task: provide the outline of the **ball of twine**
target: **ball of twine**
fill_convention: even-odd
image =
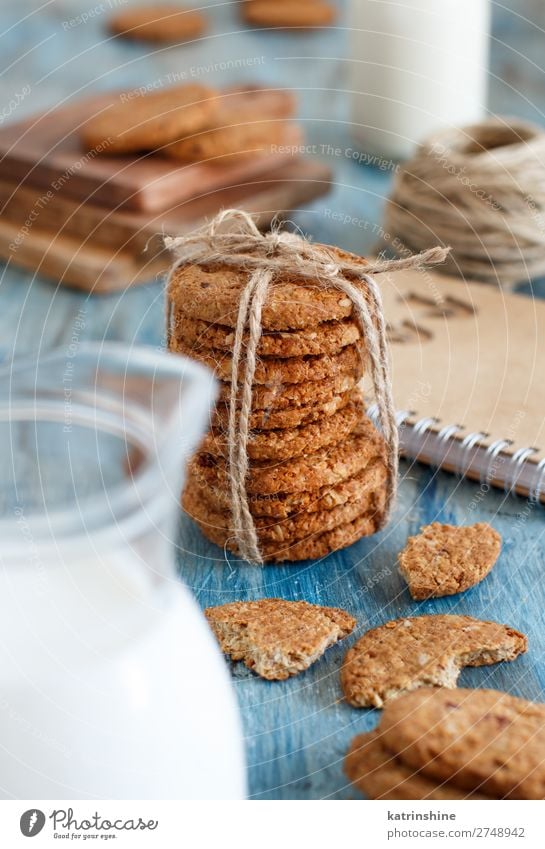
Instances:
[[[521,121],[495,118],[477,125],[445,131],[433,136],[423,143],[415,157],[406,163],[396,177],[392,195],[387,204],[385,230],[410,250],[422,250],[438,243],[452,246],[448,264],[442,270],[508,287],[521,281],[545,274],[545,133],[535,126]]]

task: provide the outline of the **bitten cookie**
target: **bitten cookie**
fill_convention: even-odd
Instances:
[[[277,0],[249,0],[242,5],[243,18],[248,23],[259,27],[300,28],[316,28],[330,24],[336,19],[336,11],[333,6],[320,0],[299,0],[295,2],[284,2]]]
[[[494,798],[545,799],[545,705],[524,700],[498,691],[458,689],[452,691],[423,689],[389,703],[381,720],[380,728],[385,746],[399,752],[405,764],[437,782],[447,781],[467,791],[477,790]]]
[[[407,800],[447,800],[482,799],[490,798],[482,793],[463,790],[448,782],[439,782],[427,777],[405,764],[400,756],[386,747],[379,725],[374,731],[354,737],[345,759],[344,770],[346,775],[365,795],[372,799]]]
[[[173,43],[186,41],[199,36],[205,32],[207,23],[206,18],[201,12],[191,9],[186,9],[173,5],[162,4],[154,6],[133,7],[119,12],[110,18],[108,26],[111,33],[131,39],[135,39],[158,43]]]
[[[501,535],[486,523],[458,527],[434,523],[422,528],[420,534],[410,537],[406,546],[399,556],[400,570],[407,582],[413,599],[422,599],[451,595],[466,590],[478,583],[489,573],[498,558],[501,547]]]
[[[304,602],[287,601],[276,598],[247,602],[235,602],[206,609],[205,614],[220,644],[222,651],[235,661],[242,660],[246,666],[262,677],[271,680],[283,680],[305,670],[323,654],[327,648],[350,633],[355,625],[355,619],[345,611],[337,608],[322,607]]]
[[[457,615],[432,615],[394,620],[369,631],[346,653],[341,672],[341,681],[345,699],[355,707],[381,707],[388,701],[417,688],[432,686],[454,688],[462,666],[481,666],[514,659],[527,650],[527,638],[516,630],[500,624]]]
[[[199,84],[187,84],[124,99],[120,96],[119,100],[90,118],[80,132],[83,144],[89,149],[99,148],[107,155],[128,153],[159,148],[175,139],[202,130],[210,121],[216,108],[216,91]]]

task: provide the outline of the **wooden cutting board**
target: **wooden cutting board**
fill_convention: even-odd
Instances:
[[[152,279],[168,267],[172,257],[163,249],[163,234],[177,235],[191,230],[220,209],[237,206],[256,214],[259,226],[267,226],[277,213],[294,209],[329,190],[331,173],[325,165],[311,160],[295,159],[281,165],[259,178],[204,194],[193,200],[182,202],[162,214],[112,210],[57,195],[41,208],[39,216],[27,232],[24,228],[28,215],[40,194],[39,190],[0,180],[0,202],[3,212],[0,222],[0,258],[65,285],[96,293],[108,293],[125,289],[131,285]]]
[[[135,157],[109,157],[105,154],[88,152],[81,146],[77,131],[92,114],[109,107],[113,108],[122,93],[117,92],[82,100],[0,129],[0,178],[40,188],[47,192],[86,201],[109,208],[123,208],[150,212],[162,210],[192,197],[250,180],[287,161],[292,156],[284,154],[267,155],[232,164],[179,164],[157,154],[150,153]],[[247,89],[223,93],[235,117],[238,106],[247,113],[250,94],[255,103],[256,113],[262,108],[277,114],[281,111],[281,101],[288,98],[287,93],[270,89],[254,89],[250,93]],[[302,135],[296,126],[286,142],[290,145],[299,143]]]
[[[55,235],[94,242],[110,249],[125,250],[135,254],[146,252],[148,258],[157,251],[161,234],[174,234],[194,228],[198,222],[224,208],[239,206],[256,213],[287,211],[324,193],[329,189],[331,174],[328,168],[319,162],[301,158],[297,158],[271,168],[259,176],[213,191],[205,191],[197,197],[177,203],[167,210],[159,213],[147,213],[122,209],[115,211],[88,202],[80,203],[59,193],[45,203],[40,204],[39,215],[29,234],[23,238],[23,242],[32,237],[32,231],[36,226]],[[0,206],[2,210],[2,220],[16,227],[24,234],[29,213],[36,205],[41,195],[40,190],[26,185],[19,185],[0,179]]]

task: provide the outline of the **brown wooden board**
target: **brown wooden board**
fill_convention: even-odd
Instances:
[[[66,285],[87,291],[102,294],[124,289],[129,285],[150,280],[164,269],[164,263],[154,260],[146,264],[127,253],[105,248],[92,243],[83,244],[76,239],[65,236],[54,236],[49,232],[33,227],[32,236],[25,240],[15,254],[9,248],[19,230],[3,218],[0,221],[0,257],[10,263],[57,282],[61,285]]]
[[[138,157],[109,156],[83,149],[77,131],[91,115],[115,103],[122,93],[116,92],[79,101],[4,127],[0,131],[0,178],[19,182],[48,191],[110,208],[124,207],[141,211],[159,211],[193,197],[257,177],[285,161],[289,154],[269,154],[231,164],[179,163],[155,153],[145,153]],[[257,88],[254,92],[257,115],[260,109],[279,112],[279,99],[286,96],[284,92]],[[248,112],[248,88],[238,92],[225,92],[223,98],[236,116],[237,102]],[[301,139],[299,128],[294,126],[286,141],[288,145],[298,144]]]
[[[267,226],[276,214],[293,209],[328,191],[330,183],[330,170],[321,163],[303,159],[294,159],[251,181],[204,194],[197,198],[178,204],[167,212],[155,215],[125,211],[114,211],[57,195],[40,209],[39,214],[28,229],[26,223],[36,201],[36,190],[5,181],[0,181],[0,202],[3,212],[0,222],[0,258],[63,284],[98,293],[106,293],[124,289],[129,285],[151,279],[169,266],[172,259],[163,247],[163,235],[177,235],[192,229],[221,209],[236,206],[256,214],[259,226]]]

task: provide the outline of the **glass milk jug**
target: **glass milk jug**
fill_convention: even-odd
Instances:
[[[196,603],[175,574],[173,552],[184,463],[203,432],[215,389],[207,370],[183,358],[150,349],[111,344],[80,345],[0,370],[0,798],[39,799],[137,799],[242,798],[245,793],[245,771],[239,717],[226,665]]]
[[[350,60],[348,64],[350,76],[352,134],[366,152],[375,154],[377,164],[384,169],[384,158],[402,159],[411,156],[417,144],[430,134],[444,128],[477,122],[484,117],[486,109],[490,0],[350,0]]]

